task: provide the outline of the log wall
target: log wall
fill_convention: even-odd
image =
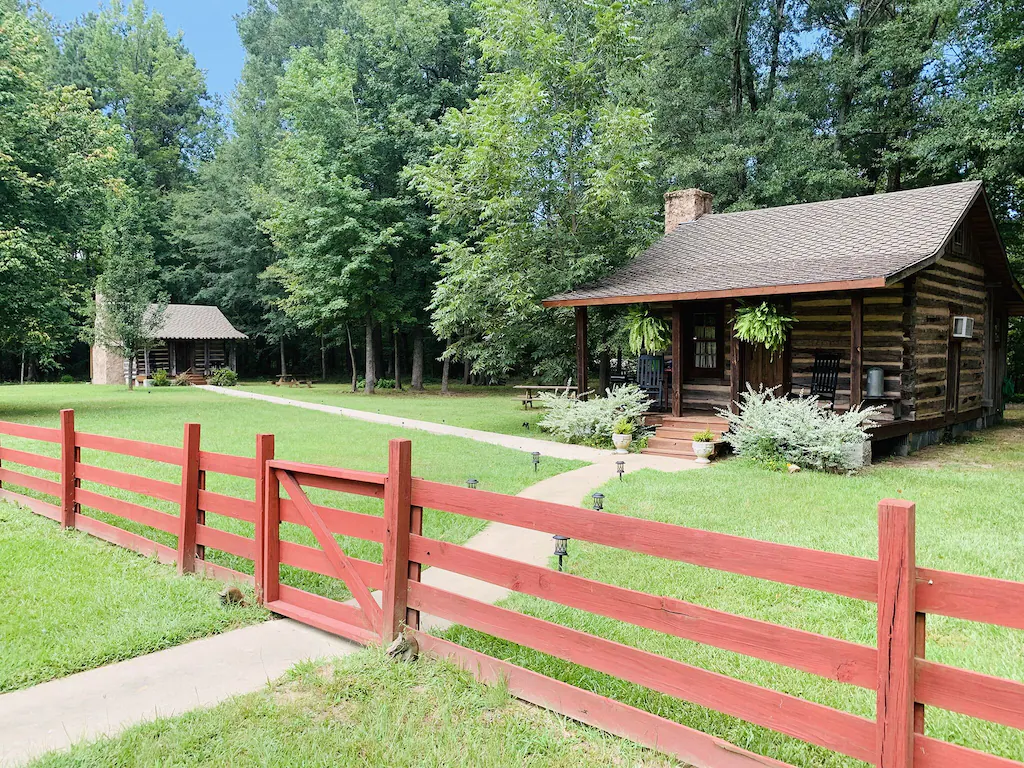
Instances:
[[[915,375],[911,381],[918,419],[940,416],[946,411],[948,354],[952,351],[950,340],[952,317],[958,315],[974,317],[974,338],[960,342],[958,411],[967,411],[981,406],[984,395],[985,357],[986,311],[987,299],[984,270],[976,245],[967,231],[962,245],[952,245],[938,262],[915,276],[912,300],[912,332],[909,346]]]

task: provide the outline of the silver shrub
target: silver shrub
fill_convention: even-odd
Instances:
[[[852,409],[842,414],[822,407],[815,397],[776,397],[775,388],[755,391],[748,384],[747,391],[741,394],[738,413],[721,410],[720,414],[729,421],[730,429],[723,438],[737,453],[774,468],[786,464],[826,471],[849,471],[859,468],[861,452],[868,428],[874,425],[870,419],[881,409],[873,407]]]
[[[566,442],[610,442],[614,423],[624,417],[637,426],[652,402],[636,384],[629,384],[607,391],[607,397],[590,397],[586,402],[566,394],[541,393],[539,397],[547,409],[538,423],[540,427]]]

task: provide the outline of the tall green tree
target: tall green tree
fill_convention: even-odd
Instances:
[[[58,79],[90,91],[94,107],[120,122],[128,141],[129,151],[122,174],[137,193],[138,215],[150,234],[162,281],[176,299],[184,301],[194,298],[203,277],[172,245],[170,222],[172,211],[170,193],[191,184],[197,164],[210,155],[221,129],[215,109],[206,90],[205,77],[178,33],[170,34],[161,15],[148,10],[144,0],[111,0],[110,5],[97,12],[87,14],[61,30],[61,55],[58,62]]]
[[[33,364],[52,365],[78,335],[95,262],[101,246],[101,230],[111,195],[121,186],[116,174],[123,152],[123,141],[115,124],[90,107],[88,93],[55,82],[56,47],[39,15],[29,15],[30,5],[11,0],[0,0],[0,151],[0,308],[0,351],[12,352]]]
[[[541,309],[540,299],[606,273],[642,248],[658,232],[657,204],[651,193],[654,108],[639,85],[647,61],[641,26],[642,3],[569,0],[487,0],[478,4],[479,26],[475,39],[484,69],[479,94],[465,109],[448,111],[443,119],[444,145],[414,173],[417,184],[434,208],[437,231],[448,236],[436,249],[441,273],[432,301],[434,333],[452,341],[448,355],[473,359],[476,371],[500,375],[515,370],[548,376],[565,374],[572,336],[567,312]]]

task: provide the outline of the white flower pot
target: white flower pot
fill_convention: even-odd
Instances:
[[[629,446],[632,440],[632,434],[612,434],[612,440],[617,454],[626,454]]]
[[[699,464],[710,464],[710,456],[714,453],[715,445],[713,442],[702,442],[692,441],[692,448],[693,452],[697,458],[694,460]]]

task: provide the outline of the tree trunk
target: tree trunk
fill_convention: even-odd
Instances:
[[[21,354],[20,373],[20,384],[25,385],[25,350],[23,349]]]
[[[287,375],[285,355],[285,347],[284,338],[282,337],[279,342],[280,366],[280,374],[282,377]]]
[[[369,315],[366,321],[366,348],[365,371],[365,383],[364,390],[365,394],[374,394],[376,380],[375,339],[376,324]]]
[[[401,377],[401,336],[396,329],[393,333],[394,354],[393,352],[394,362],[394,377],[396,390],[402,390]]]
[[[443,360],[442,367],[441,394],[445,395],[449,394],[449,384],[450,362],[451,362],[449,357],[445,356]]]
[[[320,339],[321,363],[321,380],[326,382],[327,376],[327,350],[325,342],[325,337],[322,329],[321,328]]]
[[[469,385],[471,382],[471,375],[472,371],[471,366],[471,362],[468,358],[464,358],[463,362],[464,364],[463,381],[464,385]]]
[[[348,349],[351,368],[351,392],[357,392],[357,373],[356,360],[350,326],[346,323],[346,332],[348,343]]]
[[[599,359],[599,387],[598,396],[606,396],[610,387],[610,354],[606,349],[600,352]]]
[[[128,358],[128,388],[133,391],[135,384],[136,354],[132,354],[130,358]]]
[[[382,335],[382,328],[379,322],[373,321],[373,352],[375,381],[379,378],[381,374],[386,372],[386,368],[389,367],[384,354]]]
[[[418,327],[414,330],[413,343],[413,355],[411,379],[411,388],[415,391],[424,391],[423,377],[424,373],[424,354],[423,333],[422,328]]]
[[[770,59],[769,70],[765,95],[765,102],[770,104],[773,100],[777,82],[777,78],[780,61],[780,43],[785,21],[785,6],[786,0],[775,0],[773,22],[771,30]]]

